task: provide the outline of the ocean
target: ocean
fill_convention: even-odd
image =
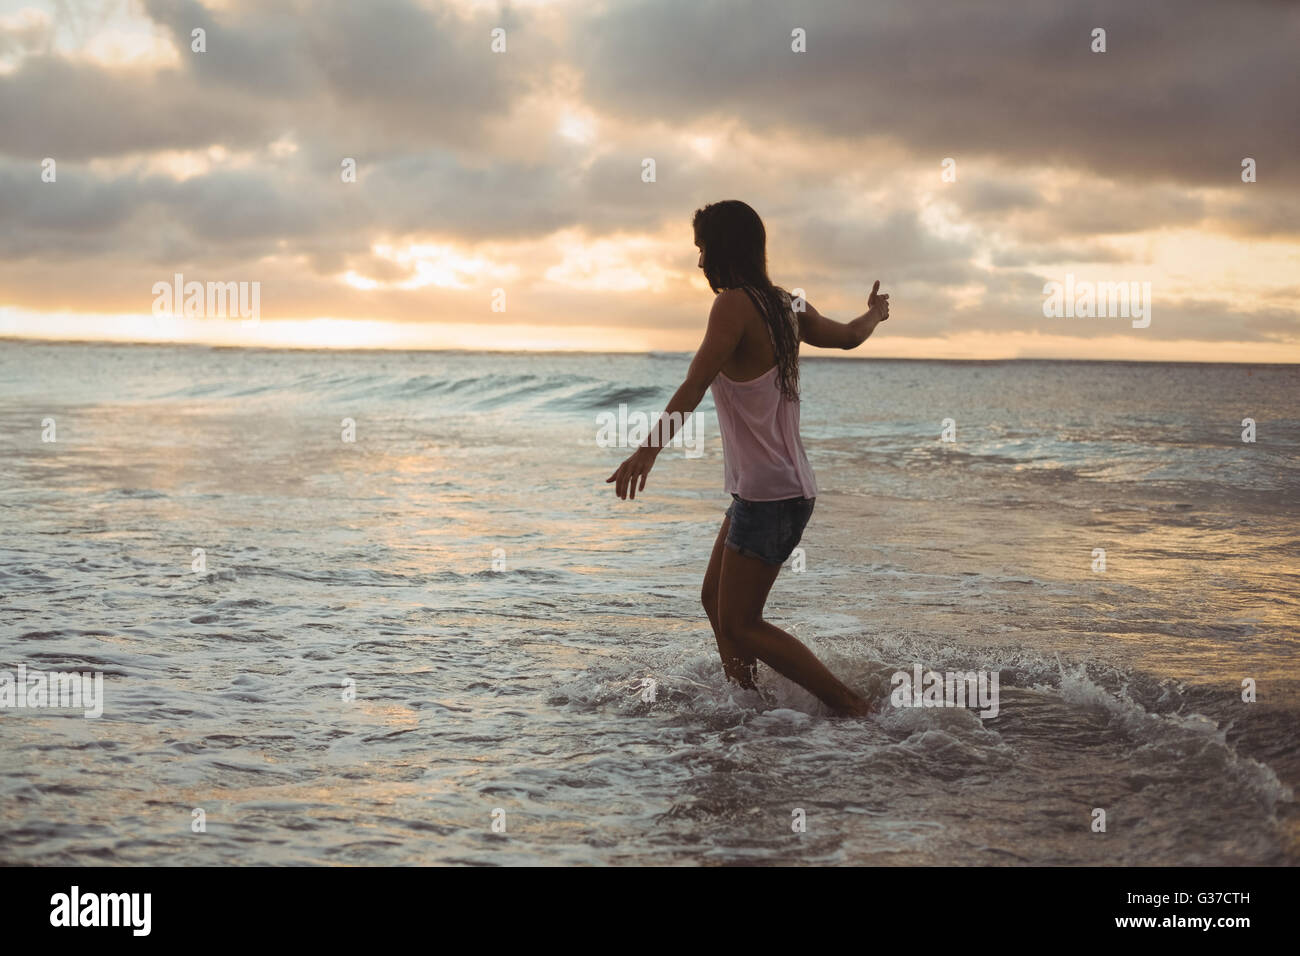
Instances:
[[[962,707],[892,707],[867,720],[832,719],[814,698],[763,666],[757,692],[726,684],[699,600],[700,581],[726,505],[716,418],[706,398],[693,448],[666,448],[636,501],[617,501],[605,479],[629,450],[611,446],[600,424],[660,411],[686,371],[689,355],[306,351],[0,341],[0,671],[102,673],[102,716],[69,707],[0,707],[0,862],[55,864],[622,864],[1295,865],[1300,859],[1300,664],[1297,631],[1300,572],[1300,367],[1035,361],[967,362],[805,359],[802,370],[804,440],[821,492],[800,550],[774,586],[767,617],[803,639],[851,687],[888,698],[898,673],[984,671],[1000,678],[997,716]]]

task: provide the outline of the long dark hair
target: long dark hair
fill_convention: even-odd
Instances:
[[[790,400],[798,400],[798,335],[787,292],[772,283],[767,274],[766,257],[766,233],[761,218],[750,206],[740,200],[725,200],[706,205],[695,211],[692,223],[696,241],[703,249],[703,271],[715,294],[727,289],[743,289],[761,314],[770,333],[778,365],[778,385],[783,395]]]

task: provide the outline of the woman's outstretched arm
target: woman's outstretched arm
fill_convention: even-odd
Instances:
[[[862,344],[872,333],[878,324],[889,318],[889,294],[878,294],[879,280],[876,280],[868,300],[868,311],[846,324],[824,317],[809,303],[805,302],[806,310],[799,314],[800,339],[815,347],[826,348],[852,349]]]
[[[744,292],[739,290],[726,290],[715,297],[704,338],[692,361],[685,379],[674,394],[642,445],[607,479],[606,483],[615,482],[615,492],[619,498],[635,497],[637,491],[644,489],[646,479],[659,453],[671,440],[688,415],[694,411],[726,361],[735,351],[742,337],[747,314],[748,300]]]

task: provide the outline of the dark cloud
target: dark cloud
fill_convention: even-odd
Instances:
[[[555,51],[544,37],[529,35],[527,18],[518,13],[460,15],[405,0],[250,1],[212,12],[195,1],[148,0],[144,10],[171,34],[180,66],[163,70],[116,69],[48,54],[25,56],[12,74],[0,74],[0,151],[13,156],[77,160],[167,149],[192,149],[220,145],[236,151],[263,145],[296,128],[325,131],[336,139],[341,156],[365,147],[371,155],[441,144],[469,148],[483,144],[484,128],[501,118],[519,98],[545,81]],[[498,25],[516,33],[506,54],[490,53],[490,30]],[[192,52],[191,31],[198,26],[206,31],[206,52]],[[5,43],[28,42],[14,34]]]
[[[948,194],[965,212],[972,214],[1001,214],[1017,210],[1035,208],[1046,202],[1041,193],[1030,186],[1015,182],[984,179],[976,179],[968,185],[963,180],[959,189],[955,183]]]
[[[220,143],[237,150],[254,146],[274,137],[265,108],[241,95],[214,95],[197,84],[191,75],[171,69],[156,72],[109,70],[91,63],[70,61],[55,55],[27,56],[14,73],[0,76],[0,152],[10,156],[39,160],[47,156],[65,162],[159,150],[203,148]]]
[[[169,270],[241,275],[274,259],[278,288],[312,309],[418,318],[442,302],[429,291],[343,290],[331,277],[348,269],[386,281],[404,273],[369,251],[375,241],[439,235],[460,242],[535,239],[572,226],[598,236],[680,229],[685,273],[691,270],[690,213],[709,200],[734,197],[752,202],[768,225],[773,278],[825,302],[880,280],[905,292],[894,313],[914,336],[977,329],[1113,335],[1119,325],[1055,324],[1041,316],[1043,278],[1026,270],[1067,261],[1121,266],[1128,258],[1101,237],[1189,227],[1250,239],[1300,237],[1300,89],[1295,70],[1300,4],[1196,0],[940,3],[936,0],[786,3],[769,0],[640,0],[547,12],[481,9],[469,14],[417,0],[242,0],[211,11],[195,0],[145,0],[143,10],[170,36],[181,57],[176,68],[111,68],[52,52],[50,31],[35,20],[0,36],[0,55],[15,57],[16,69],[0,76],[0,276],[13,302],[45,294],[59,274],[87,286],[84,301],[127,302]],[[1292,302],[1259,313],[1159,299],[1149,337],[1265,340],[1298,330]],[[591,143],[574,143],[521,111],[532,94],[556,92],[571,70],[601,132]],[[181,180],[135,158],[167,150],[204,151],[217,145],[239,160]],[[596,293],[544,292],[563,317],[592,307]],[[939,236],[922,203],[937,199],[956,228]],[[958,161],[958,182],[941,185],[939,162],[950,155]],[[1240,184],[1241,157],[1259,161],[1259,183]],[[58,183],[40,183],[40,159],[59,160]],[[489,31],[507,29],[509,53],[491,54]],[[809,53],[790,53],[790,30],[807,29]],[[1109,53],[1088,51],[1094,26],[1107,29]],[[359,183],[340,182],[342,158],[357,160]],[[627,315],[656,322],[653,295]],[[207,53],[189,51],[194,27],[207,30]],[[640,181],[644,157],[656,159],[657,182]],[[919,170],[934,178],[929,200],[917,195]],[[665,316],[671,327],[692,327],[699,316]],[[712,135],[698,150],[675,133]],[[969,290],[983,286],[987,296],[971,307]]]
[[[893,282],[913,281],[943,284],[961,284],[980,275],[969,262],[975,246],[969,241],[941,239],[925,228],[914,211],[896,210],[876,219],[852,220],[832,219],[820,213],[786,224],[795,237],[800,261],[831,274],[857,273],[868,287],[875,278]]]
[[[778,0],[638,0],[602,6],[576,32],[575,56],[583,66],[586,97],[609,109],[674,123],[739,115],[772,135],[796,129],[862,142],[878,136],[899,141],[917,155],[957,158],[992,157],[1009,164],[1065,166],[1123,179],[1223,185],[1239,177],[1241,158],[1252,156],[1295,184],[1300,166],[1300,85],[1294,63],[1300,42],[1300,5],[1266,0],[1146,0],[1100,0],[1086,4],[1018,0],[956,4],[942,0],[900,0],[785,3]],[[807,30],[808,53],[790,52],[790,33],[796,26]],[[1107,53],[1090,52],[1091,30],[1107,29]]]

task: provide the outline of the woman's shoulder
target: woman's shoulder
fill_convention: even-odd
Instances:
[[[724,288],[715,295],[715,303],[727,304],[737,302],[749,301],[749,297],[747,287],[743,286],[732,287]]]
[[[757,285],[743,285],[724,289],[718,293],[715,301],[723,300],[724,296],[729,297],[728,301],[747,302],[757,307],[757,301],[765,297],[766,293]],[[785,303],[792,306],[794,298],[790,292],[779,286],[772,284],[769,288]]]
[[[755,310],[755,305],[744,287],[723,288],[716,294],[711,309],[711,318],[718,317],[733,322],[746,323],[752,318],[752,314]]]
[[[729,310],[740,310],[751,319],[762,320],[764,313],[770,311],[770,304],[764,305],[764,300],[770,301],[768,294],[756,286],[746,285],[724,289],[718,293],[713,307]],[[795,327],[796,340],[799,336],[798,322],[794,304],[794,296],[782,287],[772,284],[770,288],[781,302],[783,315]]]

